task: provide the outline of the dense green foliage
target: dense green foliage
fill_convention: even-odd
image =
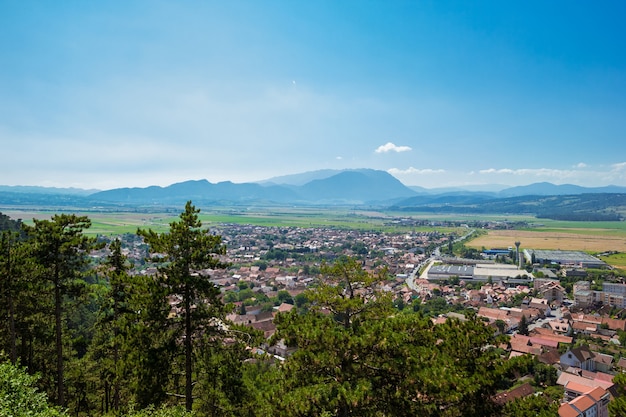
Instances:
[[[609,412],[611,417],[616,417],[626,415],[626,374],[621,373],[616,375],[613,381],[617,387],[617,392],[618,396],[614,400],[609,403]]]
[[[453,196],[445,199],[440,196],[419,196],[410,198],[399,203],[390,209],[402,211],[415,211],[429,213],[447,213],[480,214],[493,213],[532,214],[540,218],[546,218],[558,220],[585,221],[618,221],[623,219],[620,214],[626,205],[626,194],[612,193],[596,193],[592,194],[558,195],[530,195],[502,198],[486,198],[482,196]]]
[[[6,231],[19,232],[21,231],[21,221],[19,220],[14,220],[12,219],[8,216],[4,214],[0,213],[0,232]]]
[[[183,339],[185,363],[185,389],[186,409],[191,412],[193,403],[193,340],[198,338],[198,331],[203,337],[207,337],[211,327],[215,327],[210,321],[215,318],[221,318],[224,314],[223,305],[218,299],[219,291],[200,270],[222,266],[215,254],[225,254],[225,249],[221,244],[221,237],[209,233],[201,228],[202,224],[198,218],[199,211],[189,201],[178,222],[171,222],[169,233],[157,233],[151,230],[138,230],[138,234],[150,245],[151,251],[158,255],[151,260],[160,263],[158,279],[165,296],[169,299],[178,297],[181,301],[177,307],[181,309],[180,320],[175,320],[176,325],[172,327],[174,337]]]
[[[276,404],[279,414],[296,416],[319,415],[411,416],[416,415],[447,416],[480,416],[491,415],[497,410],[491,399],[504,368],[498,352],[489,346],[496,342],[490,329],[474,317],[463,323],[451,320],[442,325],[434,326],[430,319],[417,314],[394,314],[392,301],[376,286],[384,276],[366,273],[355,259],[345,259],[323,269],[327,278],[323,284],[307,295],[312,303],[309,313],[304,315],[293,312],[278,318],[278,336],[299,349],[283,364]]]
[[[22,369],[14,365],[5,362],[0,364],[0,416],[23,417],[62,417],[67,415],[48,404],[46,394],[38,391],[35,385],[37,378],[28,374]]]

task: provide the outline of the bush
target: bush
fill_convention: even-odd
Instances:
[[[39,392],[34,386],[38,378],[27,374],[26,371],[9,363],[0,363],[0,416],[25,417],[59,417],[68,415],[48,404],[47,394]]]

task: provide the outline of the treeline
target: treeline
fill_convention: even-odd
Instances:
[[[416,211],[436,213],[463,213],[482,214],[493,213],[532,214],[540,218],[546,218],[558,220],[591,221],[619,221],[623,219],[619,212],[623,212],[626,207],[626,194],[610,193],[596,193],[592,194],[541,196],[523,196],[503,198],[486,198],[482,196],[467,196],[461,199],[450,197],[424,197],[409,199],[391,208],[400,211]]]
[[[0,232],[4,231],[22,233],[22,224],[21,220],[13,220],[8,216],[4,214],[0,213]]]
[[[57,408],[49,408],[37,397],[36,407],[62,415],[205,416],[514,416],[523,410],[534,415],[556,415],[556,403],[549,395],[503,407],[492,400],[496,391],[509,388],[529,359],[504,361],[500,347],[506,340],[472,314],[465,322],[451,320],[436,326],[429,318],[406,308],[399,311],[389,293],[381,290],[387,271],[365,272],[359,259],[341,258],[321,268],[322,279],[317,287],[307,292],[300,309],[276,317],[277,331],[269,345],[281,341],[294,352],[284,360],[252,348],[266,341],[256,333],[225,322],[229,308],[203,271],[226,266],[220,260],[224,250],[220,237],[203,230],[195,207],[189,202],[166,234],[144,229],[137,232],[149,246],[159,272],[153,276],[132,275],[118,239],[109,244],[107,258],[95,265],[88,254],[101,245],[83,233],[91,225],[88,217],[62,214],[24,227],[24,239],[14,232],[3,232],[0,249],[1,360],[8,376],[0,379],[0,398],[18,398],[16,392],[30,392],[33,385]],[[0,414],[13,415],[10,402],[0,402]],[[26,378],[20,369],[39,378]],[[10,388],[13,396],[3,395]]]
[[[623,220],[622,216],[617,213],[586,212],[564,212],[560,213],[543,213],[536,216],[538,218],[543,218],[555,220],[570,221],[619,221]]]

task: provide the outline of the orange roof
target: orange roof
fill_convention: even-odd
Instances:
[[[570,400],[570,404],[574,406],[578,409],[584,412],[585,411],[589,409],[595,405],[595,401],[589,397],[585,395],[583,395],[578,397],[571,401]]]
[[[508,311],[497,309],[484,307],[480,307],[477,315],[482,317],[486,317],[493,320],[506,320],[508,315]]]
[[[571,344],[573,340],[573,338],[569,336],[558,335],[554,334],[541,334],[541,338],[555,341],[559,343]]]
[[[596,402],[600,401],[602,397],[603,397],[607,394],[606,390],[600,387],[597,387],[585,394],[593,398]]]
[[[566,384],[565,387],[566,390],[575,392],[579,394],[583,394],[587,392],[591,389],[590,386],[581,384],[577,382],[571,381]]]
[[[559,417],[577,417],[580,415],[578,411],[573,408],[570,404],[566,403],[560,406],[558,412]]]
[[[566,386],[570,383],[575,382],[582,385],[585,385],[592,389],[598,386],[602,387],[604,389],[608,389],[615,385],[611,382],[605,381],[598,379],[591,379],[585,378],[581,376],[570,374],[566,372],[562,372],[559,376],[557,380],[558,385]]]
[[[291,311],[294,307],[294,305],[286,303],[280,303],[282,304],[278,307],[278,311],[281,312],[287,312]]]

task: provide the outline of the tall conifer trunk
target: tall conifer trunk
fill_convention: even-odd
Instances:
[[[17,360],[16,336],[15,321],[15,316],[13,295],[12,291],[13,287],[13,278],[11,252],[11,236],[7,234],[7,260],[8,302],[9,317],[10,345],[10,357],[12,364],[16,364]]]
[[[58,274],[58,269],[55,269],[55,322],[57,366],[57,405],[61,406],[65,406],[64,389],[64,369],[63,356],[62,333],[62,325],[61,314],[62,316],[61,294]]]
[[[186,400],[186,410],[191,412],[193,403],[192,390],[192,344],[191,307],[190,292],[188,287],[186,285],[184,298],[185,308],[185,360],[186,388],[185,394]]]

